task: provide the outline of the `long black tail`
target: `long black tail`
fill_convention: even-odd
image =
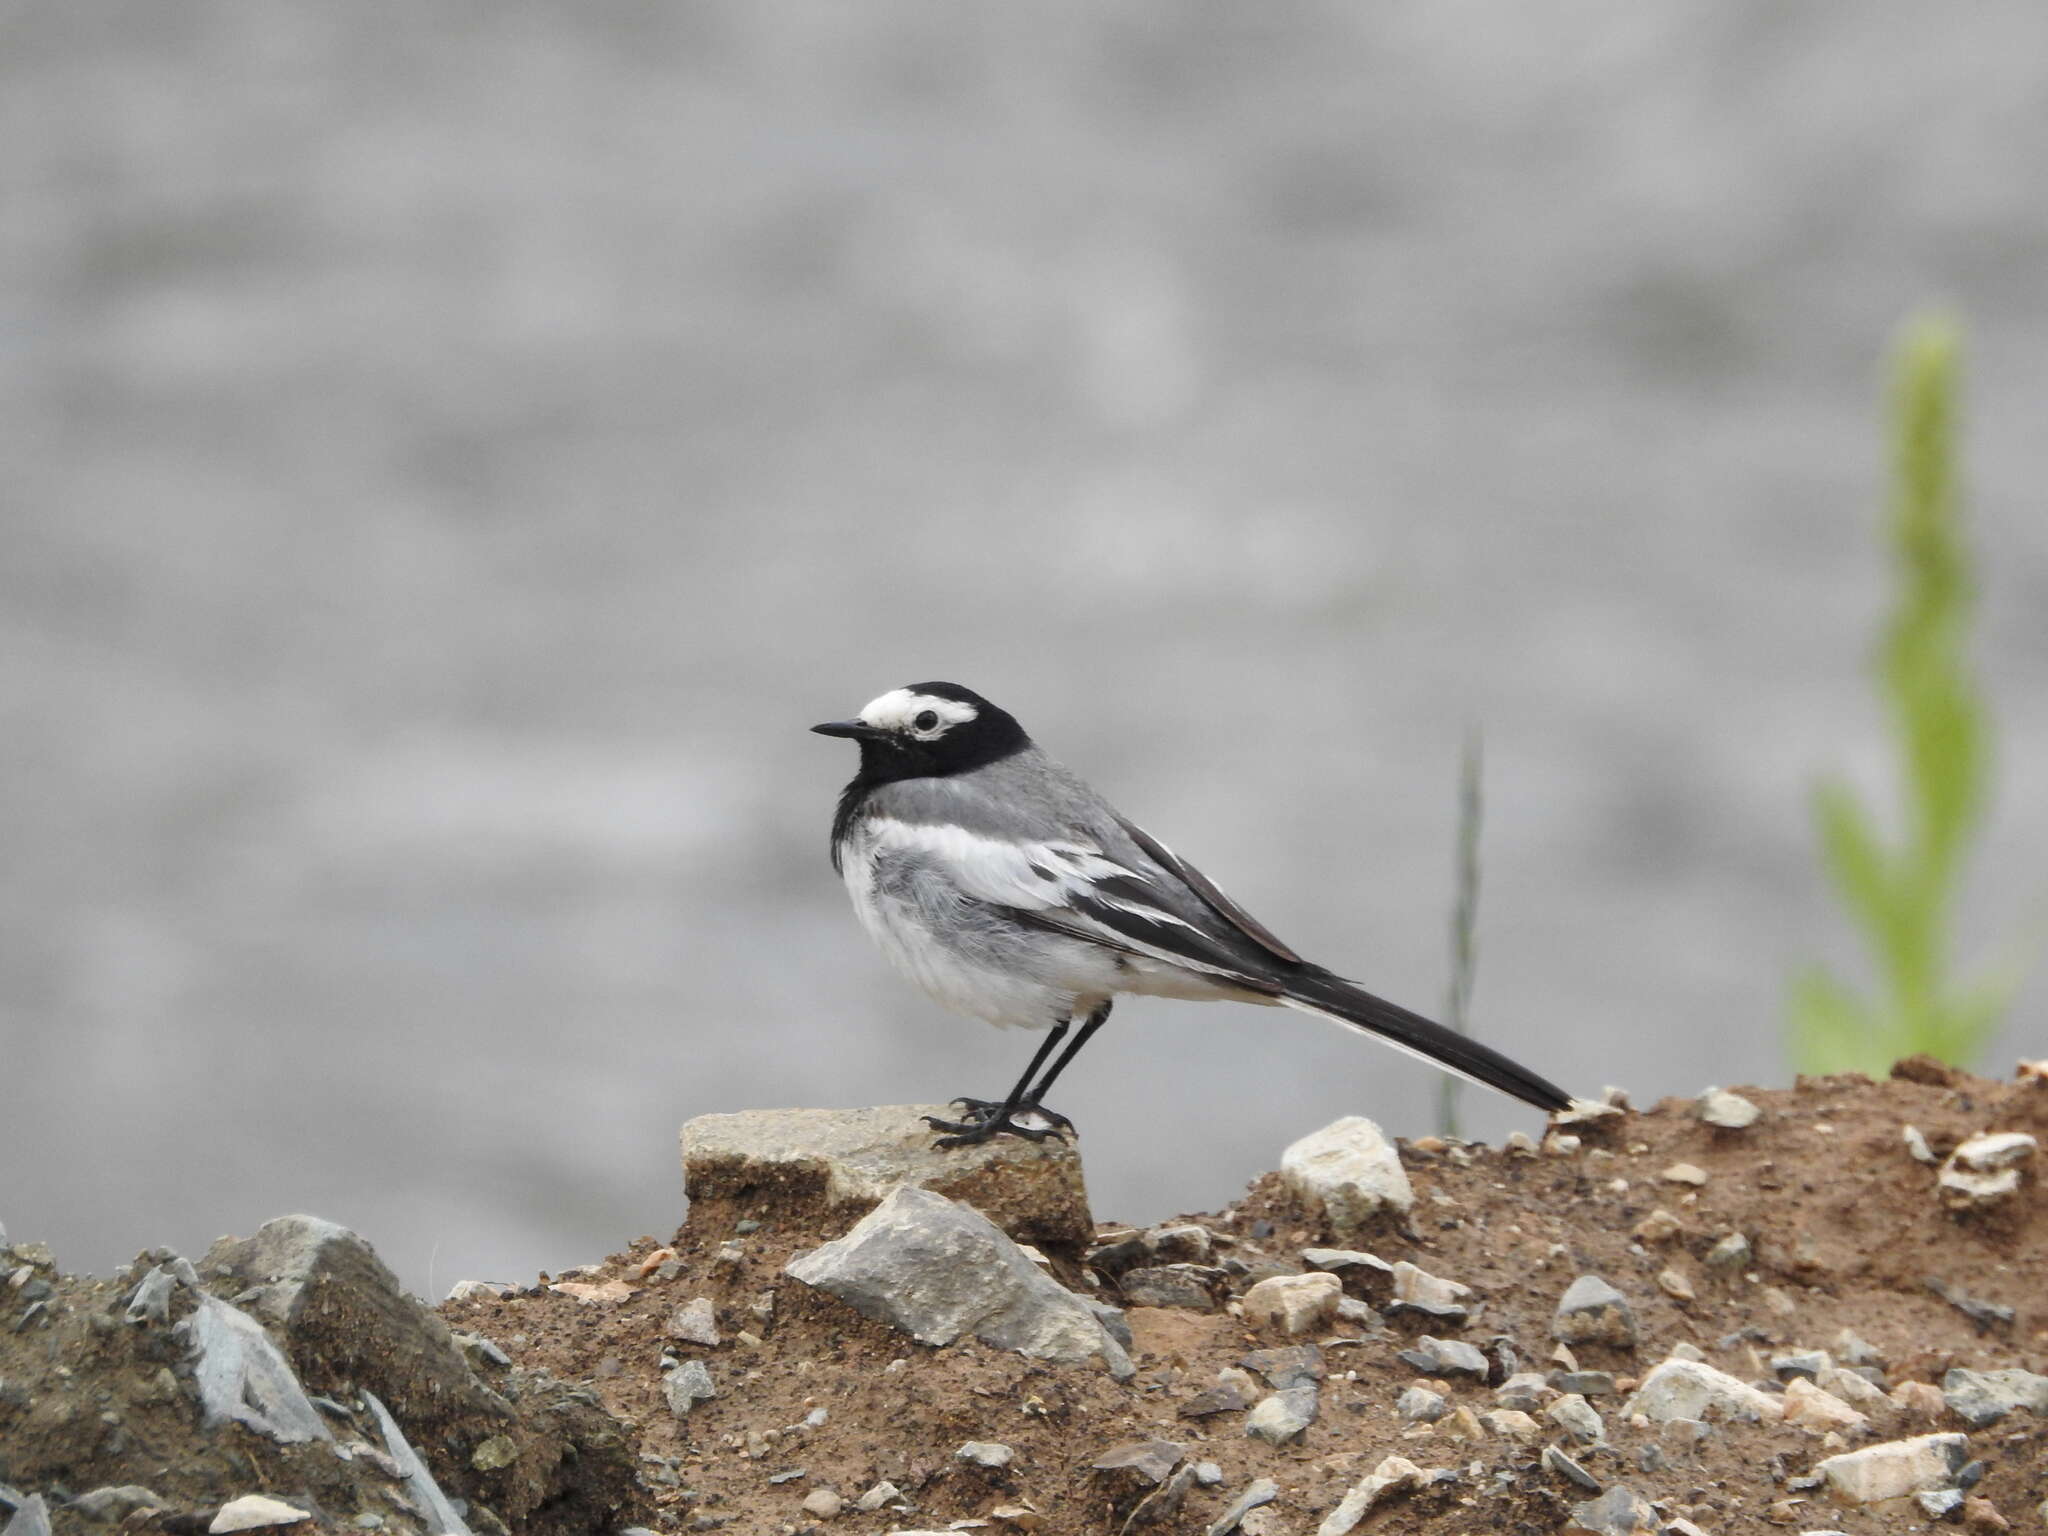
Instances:
[[[1553,1113],[1569,1106],[1572,1097],[1547,1080],[1491,1048],[1406,1009],[1375,996],[1332,974],[1310,974],[1290,979],[1287,992],[1276,1000],[1283,1004],[1363,1029],[1401,1050],[1458,1075]]]

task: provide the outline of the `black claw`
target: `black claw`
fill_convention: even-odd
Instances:
[[[1061,1137],[1063,1131],[1072,1131],[1071,1123],[1064,1117],[1035,1106],[1021,1106],[1006,1116],[1001,1104],[969,1099],[957,1099],[951,1102],[965,1106],[965,1118],[954,1122],[930,1115],[921,1117],[928,1126],[946,1133],[934,1145],[941,1149],[985,1143],[999,1135],[1011,1135],[1036,1143]],[[1022,1124],[1017,1117],[1025,1114],[1039,1116],[1052,1123],[1043,1126]]]

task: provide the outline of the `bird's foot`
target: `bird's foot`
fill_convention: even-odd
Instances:
[[[934,1144],[940,1149],[985,1143],[998,1135],[1012,1135],[1035,1143],[1057,1138],[1073,1130],[1072,1123],[1063,1115],[1034,1104],[1020,1104],[1006,1112],[1004,1103],[962,1097],[950,1101],[962,1111],[962,1119],[948,1120],[935,1116],[923,1116],[924,1121],[933,1128],[947,1133]]]

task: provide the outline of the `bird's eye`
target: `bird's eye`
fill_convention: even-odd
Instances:
[[[938,717],[935,711],[927,709],[920,712],[913,720],[914,727],[920,731],[930,731],[938,724]]]

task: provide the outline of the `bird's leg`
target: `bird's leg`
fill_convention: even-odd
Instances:
[[[925,1117],[933,1127],[950,1133],[936,1144],[945,1147],[980,1143],[1002,1133],[1038,1142],[1074,1128],[1068,1117],[1044,1107],[1042,1099],[1071,1060],[1109,1017],[1111,1005],[1107,1000],[1096,1007],[1048,1070],[1034,1083],[1032,1078],[1068,1030],[1067,1022],[1056,1027],[1036,1053],[1020,1080],[1003,1103],[969,1099],[953,1100],[964,1109],[962,1121],[951,1122]],[[1048,1123],[1043,1127],[1019,1124],[1016,1118],[1019,1111],[1029,1111]]]
[[[1093,1035],[1108,1019],[1113,1004],[1106,999],[1092,1011],[1079,1032],[1037,1084],[1027,1092],[1022,1102],[1026,1106],[1035,1110],[1056,1128],[1073,1130],[1072,1122],[1063,1115],[1045,1108],[1042,1101],[1057,1078]]]
[[[981,1143],[1003,1133],[1018,1135],[1028,1140],[1042,1141],[1055,1134],[1055,1130],[1018,1125],[1012,1118],[1018,1108],[1026,1103],[1027,1090],[1040,1066],[1068,1031],[1070,1021],[1063,1020],[1051,1030],[1004,1101],[996,1102],[963,1097],[950,1101],[962,1109],[963,1119],[951,1122],[932,1115],[923,1117],[927,1125],[948,1133],[935,1144],[941,1148]]]

